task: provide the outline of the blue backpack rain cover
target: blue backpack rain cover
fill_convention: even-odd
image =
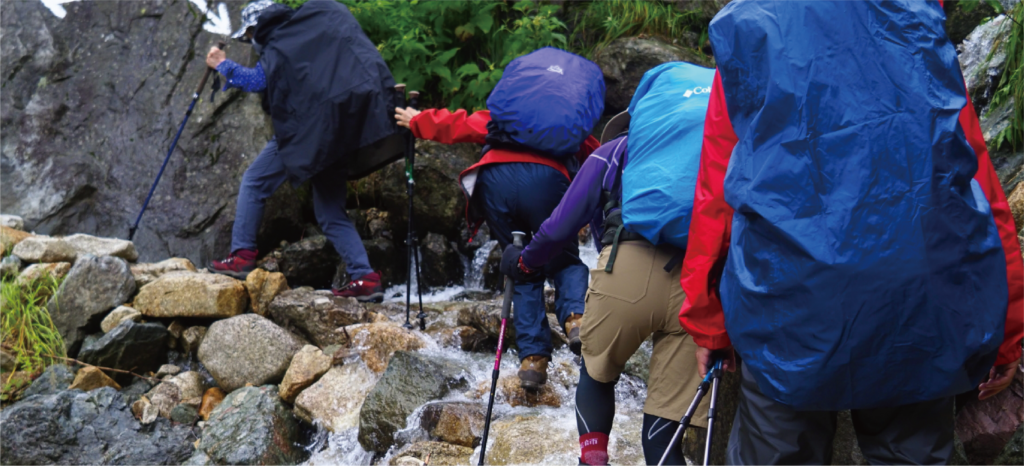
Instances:
[[[595,123],[603,115],[605,87],[602,71],[596,64],[575,54],[551,47],[546,47],[513,60],[505,69],[501,78],[487,100],[492,122],[502,131],[518,143],[550,156],[563,157],[575,154],[590,133]]]
[[[655,245],[666,243],[686,249],[703,137],[704,122],[715,70],[683,62],[668,62],[646,72],[634,93],[629,109],[630,119],[627,162],[622,174],[622,220],[627,229],[643,236]]]

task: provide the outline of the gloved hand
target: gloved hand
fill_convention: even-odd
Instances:
[[[537,271],[533,271],[528,269],[522,264],[521,257],[523,249],[510,243],[504,250],[500,266],[500,271],[505,275],[517,282],[532,281],[541,278],[541,274]]]

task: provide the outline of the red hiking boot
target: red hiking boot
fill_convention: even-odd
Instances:
[[[241,249],[231,253],[226,259],[219,261],[212,261],[209,267],[211,272],[227,275],[240,280],[245,280],[248,274],[256,268],[256,264],[257,250]]]
[[[331,289],[334,295],[340,297],[353,297],[362,302],[382,302],[383,298],[383,293],[380,276],[379,272],[373,272],[364,276],[357,280],[353,280],[347,285],[340,289]]]

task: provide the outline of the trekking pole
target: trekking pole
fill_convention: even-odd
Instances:
[[[406,135],[405,159],[406,163],[407,191],[407,195],[409,202],[407,238],[405,242],[407,246],[407,272],[406,295],[406,319],[403,325],[406,329],[414,328],[410,322],[411,295],[412,269],[414,251],[410,239],[412,235],[412,193],[411,180],[409,177],[409,149],[408,142],[414,137],[410,129]],[[406,86],[403,82],[394,86],[396,93],[397,106],[401,108],[406,108]]]
[[[709,466],[713,433],[713,424],[715,419],[717,395],[721,376],[722,359],[718,359],[712,369],[712,384],[711,399],[708,414],[708,424],[704,457],[703,466]]]
[[[413,215],[413,190],[414,180],[413,176],[415,157],[415,138],[410,129],[410,133],[407,152],[408,156],[406,171],[407,173],[408,185],[410,234],[409,237],[411,242],[415,245],[417,241],[416,237],[413,233],[412,221]],[[419,310],[417,317],[419,320],[420,331],[425,331],[426,326],[425,321],[426,314],[423,310],[422,301],[422,288],[419,258],[418,250],[413,255],[415,266],[417,282],[417,290]],[[419,92],[414,90],[409,92],[409,108],[418,109],[418,102]]]
[[[505,276],[505,287],[501,317],[501,323],[495,363],[493,368],[490,395],[487,408],[484,428],[481,441],[481,450],[478,465],[483,466],[484,464],[487,441],[490,426],[492,410],[496,393],[496,388],[499,376],[500,363],[502,358],[504,337],[507,321],[510,315],[512,304],[512,300],[514,289],[514,283],[511,277]],[[523,232],[513,231],[513,244],[517,247],[522,248],[525,235]]]
[[[657,465],[662,466],[671,450],[676,444],[683,431],[689,426],[693,416],[698,406],[710,387],[713,385],[712,406],[709,411],[708,441],[706,445],[706,451],[704,461],[705,466],[708,464],[708,455],[710,450],[711,426],[710,420],[713,416],[714,402],[714,397],[717,393],[718,380],[722,363],[722,359],[717,359],[712,366],[698,387],[696,396],[682,418],[672,438]]]
[[[210,74],[216,70],[212,68],[207,67],[195,92],[188,108],[176,134],[153,184],[133,225],[129,228],[128,240],[132,241],[144,213],[174,150],[181,134],[189,118]],[[217,48],[223,51],[226,47],[226,43],[222,41],[218,41]]]

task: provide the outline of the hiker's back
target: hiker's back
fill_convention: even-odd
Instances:
[[[715,18],[710,29],[732,125],[738,138],[724,183],[725,199],[734,209],[732,240],[721,289],[728,334],[759,377],[760,389],[780,402],[806,409],[845,409],[905,404],[967,391],[991,365],[1002,337],[1008,296],[1005,260],[989,205],[973,177],[978,161],[957,120],[967,99],[955,52],[944,31],[944,16],[937,3],[909,2],[732,2]]]

